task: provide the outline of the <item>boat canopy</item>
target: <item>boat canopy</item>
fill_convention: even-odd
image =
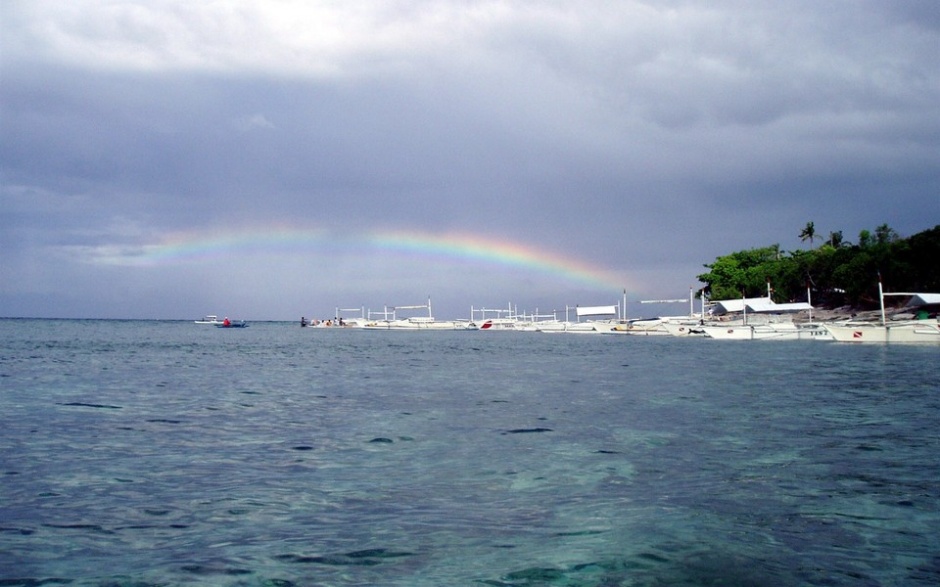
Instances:
[[[892,295],[912,295],[911,299],[905,304],[908,307],[914,307],[934,305],[940,305],[940,293],[912,293],[910,294],[889,294]]]
[[[584,306],[586,307],[579,306],[575,309],[578,317],[585,316],[610,315],[617,315],[617,305],[610,305],[608,306]]]
[[[812,310],[813,308],[811,304],[804,302],[795,302],[791,303],[773,304],[768,311],[776,313],[785,313]]]
[[[711,311],[713,315],[722,315],[728,313],[738,313],[746,311],[757,313],[787,313],[813,309],[811,305],[805,302],[777,304],[765,297],[760,298],[746,298],[716,301]]]
[[[745,308],[752,309],[754,305],[772,303],[766,297],[760,298],[747,298],[713,301],[710,313],[717,315],[722,315],[728,313],[743,312]]]

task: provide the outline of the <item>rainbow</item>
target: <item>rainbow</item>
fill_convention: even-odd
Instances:
[[[357,251],[393,253],[445,260],[458,260],[531,270],[594,288],[609,290],[632,286],[625,276],[577,258],[534,247],[521,242],[462,232],[435,233],[409,230],[379,230],[343,233],[320,229],[300,229],[284,226],[264,228],[195,233],[180,233],[167,236],[155,244],[146,245],[133,251],[120,253],[110,252],[108,263],[145,266],[176,264],[181,262],[216,261],[235,255],[311,252],[331,253]]]

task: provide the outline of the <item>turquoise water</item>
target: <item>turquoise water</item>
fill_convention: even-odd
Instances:
[[[0,320],[0,585],[398,585],[402,586],[933,585],[940,583],[940,357],[937,347],[844,345],[811,341],[725,343],[700,339],[495,332],[388,332],[306,329],[287,323],[255,323],[249,329],[225,330],[183,322]]]

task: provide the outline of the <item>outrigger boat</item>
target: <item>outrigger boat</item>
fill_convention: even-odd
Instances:
[[[934,317],[930,319],[930,308],[940,307],[940,293],[884,293],[879,280],[879,294],[881,310],[881,318],[879,322],[849,321],[824,325],[836,341],[860,343],[940,343],[940,321],[934,312]],[[910,296],[904,307],[915,310],[915,316],[899,316],[890,320],[886,318],[884,296]]]
[[[431,309],[431,301],[430,296],[426,305],[414,305],[386,307],[384,311],[382,320],[369,320],[362,326],[366,329],[377,330],[455,330],[466,329],[466,323],[450,320],[441,321],[434,318]],[[427,316],[415,316],[404,318],[398,318],[396,312],[400,310],[415,310],[418,309],[427,309]]]
[[[540,321],[534,324],[536,330],[549,333],[612,333],[614,328],[623,323],[620,317],[619,304],[602,306],[565,306],[565,320],[561,321],[556,318]],[[576,321],[570,320],[570,310],[575,310]]]
[[[756,298],[716,302],[715,313],[719,315],[731,312],[741,314],[741,322],[737,324],[704,324],[701,328],[709,338],[728,340],[771,340],[828,339],[832,338],[823,327],[817,324],[797,324],[793,322],[793,313],[813,310],[809,302],[785,303],[774,303],[768,294],[768,298]]]
[[[522,330],[526,323],[521,321],[512,308],[511,302],[507,309],[479,308],[475,308],[471,306],[470,314],[471,316],[469,324],[471,328],[480,330],[491,331]]]

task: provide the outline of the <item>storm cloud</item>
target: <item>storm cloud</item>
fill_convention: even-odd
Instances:
[[[905,237],[940,223],[940,11],[935,2],[515,2],[100,2],[6,1],[0,7],[0,247],[0,316],[192,318],[207,313],[228,313],[256,320],[331,315],[335,307],[422,303],[430,294],[441,317],[465,316],[471,306],[515,305],[528,310],[616,302],[625,287],[632,299],[684,297],[704,264],[727,252],[778,243],[785,250],[805,247],[797,235],[810,220],[821,235],[842,230],[848,240],[885,222]],[[439,244],[463,234],[493,245],[493,255],[467,255],[455,250],[383,247],[368,236],[393,230]],[[603,282],[575,278],[542,265],[498,258],[506,243],[608,276]],[[208,254],[166,255],[158,262],[139,262],[179,242],[204,243],[228,235]]]

